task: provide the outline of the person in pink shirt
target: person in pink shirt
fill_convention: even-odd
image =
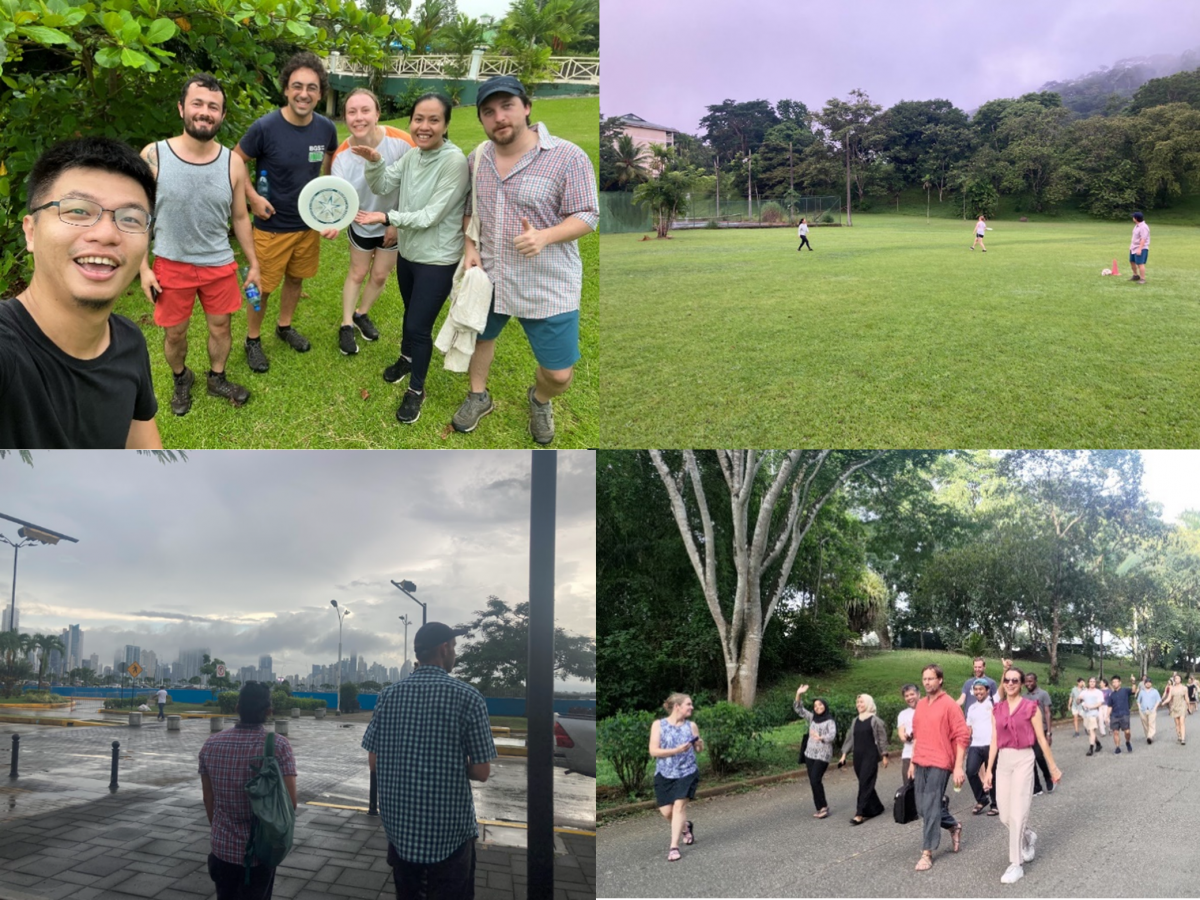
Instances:
[[[960,788],[965,780],[964,761],[970,735],[963,712],[943,689],[943,672],[940,666],[930,665],[923,670],[922,682],[927,695],[918,703],[914,713],[912,729],[914,750],[909,772],[913,782],[917,810],[923,821],[923,853],[915,868],[924,872],[932,867],[932,853],[940,844],[940,827],[950,831],[955,853],[960,849],[961,825],[946,809],[943,800],[947,784],[951,777],[956,788]]]
[[[1055,784],[1060,782],[1062,773],[1055,764],[1049,744],[1045,738],[1042,716],[1038,703],[1029,697],[1022,697],[1020,691],[1025,678],[1022,670],[1009,666],[1001,680],[1002,699],[994,708],[992,737],[987,767],[983,780],[984,789],[990,789],[995,775],[997,804],[1002,823],[1008,826],[1010,865],[1001,879],[1001,883],[1013,883],[1023,877],[1023,864],[1034,859],[1036,835],[1028,826],[1029,811],[1031,806],[1035,757],[1032,747],[1037,743],[1049,764],[1050,776]]]
[[[1130,262],[1133,268],[1133,275],[1131,280],[1142,284],[1146,284],[1145,271],[1145,265],[1147,258],[1150,238],[1149,233],[1149,226],[1145,223],[1143,213],[1139,211],[1132,214],[1135,224],[1132,235],[1130,251]]]

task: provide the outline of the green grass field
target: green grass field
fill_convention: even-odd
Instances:
[[[1131,224],[1083,219],[996,220],[986,239],[989,253],[971,252],[972,222],[860,213],[853,228],[814,228],[809,236],[816,252],[798,254],[794,229],[681,231],[662,241],[625,233],[601,237],[604,271],[601,329],[607,358],[601,407],[604,446],[987,446],[1194,446],[1200,431],[1200,369],[1193,349],[1200,340],[1200,269],[1195,225],[1152,224],[1147,286],[1130,283],[1127,259]],[[1116,257],[1121,278],[1099,276]]]
[[[240,410],[205,393],[207,331],[198,303],[189,330],[188,366],[198,374],[190,413],[176,418],[168,406],[173,385],[163,353],[162,330],[153,323],[151,307],[136,280],[115,310],[139,323],[147,340],[159,406],[158,425],[166,448],[394,448],[401,447],[522,448],[535,446],[528,432],[527,387],[533,383],[536,363],[518,322],[511,321],[499,338],[489,383],[497,408],[471,435],[459,435],[450,430],[450,419],[467,392],[467,375],[445,371],[441,354],[435,350],[426,384],[427,398],[417,424],[400,426],[394,416],[408,382],[389,386],[381,373],[398,356],[403,307],[394,275],[370,313],[382,336],[375,344],[359,340],[359,354],[347,357],[339,352],[336,339],[341,321],[341,292],[350,260],[345,232],[336,241],[323,243],[319,275],[307,281],[293,325],[313,343],[310,352],[298,355],[274,336],[278,291],[270,298],[262,343],[270,361],[270,372],[255,375],[247,367],[243,345],[247,327],[243,313],[234,314],[232,350],[227,368],[229,379],[247,385],[253,396]],[[570,391],[555,401],[556,448],[596,447],[599,439],[598,292],[599,242],[594,232],[579,241],[585,267],[581,314],[581,356]],[[576,143],[598,161],[598,98],[534,100],[533,120],[544,121],[552,134]],[[486,138],[472,106],[454,110],[448,133],[466,154]],[[231,147],[241,135],[222,134],[220,139]],[[386,123],[408,130],[407,118]],[[348,136],[344,124],[339,123],[339,140]],[[444,310],[433,330],[435,337],[445,316]]]

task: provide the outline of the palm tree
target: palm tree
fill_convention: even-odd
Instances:
[[[487,27],[478,19],[472,18],[460,12],[455,19],[442,26],[435,37],[437,45],[448,53],[458,57],[469,57],[477,46],[484,45]]]
[[[19,690],[19,685],[32,674],[32,667],[26,657],[30,646],[30,635],[4,631],[0,637],[0,688],[6,697]]]
[[[623,188],[631,183],[639,184],[648,180],[650,176],[649,165],[649,154],[645,146],[635,143],[631,135],[621,135],[616,142],[617,159],[614,165],[616,176],[616,183]]]
[[[434,38],[441,28],[447,12],[443,0],[424,0],[418,16],[414,19],[411,32],[414,54],[425,54],[431,49],[434,42]]]
[[[187,461],[186,451],[156,450],[138,450],[136,453],[155,456],[161,464],[179,461]],[[0,460],[10,453],[18,453],[22,461],[31,466],[34,464],[31,450],[12,450],[0,449]]]
[[[31,643],[39,652],[38,681],[38,687],[41,688],[51,651],[57,650],[61,653],[65,652],[65,646],[59,637],[52,635],[34,634]]]

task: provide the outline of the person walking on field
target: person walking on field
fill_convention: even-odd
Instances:
[[[984,236],[986,228],[986,223],[984,215],[980,215],[977,220],[975,232],[975,240],[971,247],[972,251],[978,246],[983,247],[983,252],[987,252],[984,243]]]
[[[1037,836],[1028,826],[1034,767],[1033,745],[1039,745],[1049,764],[1052,780],[1057,784],[1063,775],[1056,765],[1049,745],[1045,739],[1040,707],[1034,700],[1020,695],[1024,674],[1020,669],[1009,667],[1002,677],[1002,698],[994,712],[994,724],[986,772],[983,781],[985,788],[991,788],[994,778],[998,779],[997,799],[1001,820],[1009,830],[1009,852],[1010,864],[1001,879],[1001,883],[1011,884],[1023,877],[1023,864],[1034,859]]]
[[[1186,688],[1182,683],[1180,676],[1176,674],[1163,697],[1161,705],[1168,705],[1170,714],[1175,722],[1178,742],[1182,745],[1186,744],[1185,737],[1185,719],[1187,712],[1187,693]]]
[[[159,712],[158,713],[157,720],[161,721],[165,720],[165,706],[168,701],[168,693],[165,687],[160,687],[156,695]]]
[[[1124,730],[1126,750],[1131,754],[1132,750],[1130,738],[1130,723],[1131,689],[1121,686],[1120,676],[1113,675],[1111,693],[1106,703],[1110,712],[1110,727],[1114,738],[1115,754],[1121,754],[1120,741],[1120,732]]]
[[[1193,714],[1197,708],[1197,684],[1194,675],[1189,675],[1187,684],[1188,698],[1188,715]]]
[[[1147,676],[1137,693],[1140,717],[1148,745],[1152,744],[1156,733],[1157,710],[1162,699],[1157,689],[1153,688],[1151,679]]]
[[[856,814],[851,820],[851,825],[857,825],[884,812],[884,807],[877,794],[875,786],[880,760],[884,768],[888,766],[886,725],[877,717],[875,703],[870,695],[860,694],[856,701],[858,716],[843,744],[839,765],[844,764],[847,751],[854,748],[854,767],[859,783]]]
[[[1077,679],[1076,685],[1072,690],[1070,696],[1070,708],[1073,716],[1074,732],[1074,736],[1079,736],[1079,720],[1083,711],[1078,698],[1086,686],[1085,681],[1082,677]]]
[[[912,684],[905,684],[900,691],[907,706],[899,713],[897,721],[897,729],[899,737],[903,745],[901,769],[902,775],[902,785],[906,785],[911,781],[910,766],[913,748],[912,724],[916,706],[919,699],[918,688]]]
[[[943,690],[944,675],[940,665],[929,665],[922,671],[922,683],[926,692],[925,699],[917,704],[913,722],[914,750],[910,771],[914,784],[916,808],[923,821],[923,853],[915,867],[917,871],[928,871],[933,865],[932,852],[938,848],[940,841],[939,827],[951,831],[954,853],[960,850],[961,826],[942,803],[947,783],[952,778],[955,786],[960,788],[965,780],[964,761],[969,739],[969,732],[961,709]]]
[[[805,218],[802,217],[799,224],[798,235],[801,241],[798,251],[802,250],[806,245],[810,251],[812,251],[812,247],[808,240],[808,226]]]
[[[654,722],[651,729],[649,748],[650,755],[656,759],[655,792],[660,814],[671,823],[671,840],[667,859],[674,862],[680,859],[679,843],[681,836],[686,846],[694,843],[692,823],[686,819],[688,801],[694,799],[699,779],[696,754],[704,749],[696,724],[689,720],[693,710],[692,698],[686,694],[672,693],[662,705],[669,715]]]
[[[1132,217],[1135,222],[1131,239],[1130,254],[1130,260],[1133,270],[1133,274],[1130,280],[1142,284],[1146,284],[1145,269],[1150,239],[1149,226],[1145,223],[1143,212],[1133,212]]]
[[[1080,695],[1080,704],[1083,710],[1084,726],[1088,737],[1089,745],[1087,756],[1092,756],[1094,752],[1101,749],[1097,735],[1100,719],[1100,709],[1103,704],[1103,693],[1096,687],[1096,678],[1089,678],[1087,688]]]
[[[808,689],[808,684],[798,687],[794,704],[794,710],[809,723],[808,740],[804,754],[815,806],[817,810],[813,818],[826,818],[829,812],[822,781],[823,777],[832,757],[832,746],[836,736],[836,726],[826,701],[822,698],[814,699],[812,712],[804,707],[802,696]]]
[[[1103,701],[1100,711],[1100,736],[1106,736],[1108,732],[1108,726],[1109,710],[1108,701],[1111,694],[1111,689],[1107,680],[1102,678],[1098,681],[1098,688],[1102,691]]]
[[[995,814],[995,792],[994,785],[990,792],[983,789],[980,773],[987,761],[991,739],[993,710],[994,704],[988,692],[988,681],[978,678],[973,688],[976,701],[967,712],[967,725],[971,732],[971,740],[966,763],[967,778],[976,801],[972,814],[979,815],[991,804],[992,810],[987,811],[990,816]]]

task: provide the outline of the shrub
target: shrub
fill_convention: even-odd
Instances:
[[[828,211],[821,215],[817,221],[822,224],[830,224],[834,221],[832,213]]]
[[[359,710],[357,685],[353,683],[342,683],[340,693],[340,710],[343,712],[354,712]]]
[[[636,795],[645,790],[651,757],[647,754],[650,729],[655,717],[653,713],[646,711],[622,712],[598,722],[599,753],[610,761],[627,795]]]
[[[760,221],[766,223],[779,223],[783,221],[784,216],[784,212],[780,204],[774,201],[770,201],[761,205],[760,213]]]
[[[987,640],[982,634],[976,632],[971,632],[962,642],[960,646],[960,651],[972,657],[985,656],[989,648]]]
[[[697,711],[694,716],[708,753],[714,775],[723,776],[757,759],[762,747],[762,740],[756,729],[756,717],[753,711],[726,701],[721,701],[713,706]]]
[[[710,219],[705,226],[706,229],[716,230],[720,227],[719,222],[715,219]]]
[[[239,696],[239,691],[224,691],[219,694],[216,701],[219,706],[220,710],[223,714],[235,714]]]
[[[27,690],[22,693],[19,700],[24,703],[42,703],[65,702],[68,698],[62,696],[56,695],[49,691],[39,690]]]

